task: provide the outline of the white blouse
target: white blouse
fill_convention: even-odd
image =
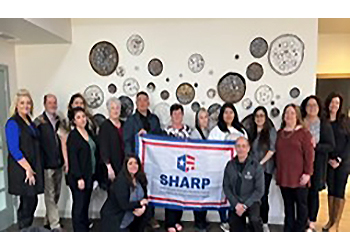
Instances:
[[[218,126],[215,126],[210,132],[208,139],[209,140],[219,140],[223,141],[230,140],[235,140],[240,137],[244,137],[248,139],[248,137],[247,133],[244,128],[241,129],[245,132],[243,133],[242,133],[235,128],[233,127],[228,128],[228,130],[231,132],[222,132],[219,128]]]

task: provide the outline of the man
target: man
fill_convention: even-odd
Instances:
[[[237,153],[236,157],[228,162],[224,172],[223,189],[225,194],[228,199],[231,206],[229,213],[229,223],[231,232],[244,232],[246,228],[246,217],[248,217],[251,230],[257,232],[263,232],[262,224],[262,220],[260,216],[260,201],[264,193],[264,172],[262,167],[253,157],[248,155],[250,148],[248,140],[243,137],[239,137],[236,141],[235,149]]]
[[[128,118],[123,127],[123,135],[125,155],[129,153],[135,153],[135,135],[149,134],[162,135],[163,132],[160,126],[159,118],[155,115],[150,112],[148,108],[150,104],[148,93],[142,91],[137,94],[136,99],[136,104],[137,108],[134,114]],[[152,217],[150,221],[151,227],[155,229],[160,227],[159,223],[154,219],[154,207],[150,207]]]
[[[44,96],[44,103],[45,111],[40,116],[35,119],[35,123],[40,133],[40,141],[44,170],[44,197],[46,209],[45,225],[54,231],[61,231],[60,221],[57,204],[60,196],[62,177],[62,167],[64,164],[64,159],[63,157],[60,137],[58,134],[58,130],[60,126],[60,120],[57,114],[57,98],[52,94],[48,94]]]

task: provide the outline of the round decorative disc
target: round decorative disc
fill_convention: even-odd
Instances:
[[[251,100],[252,99],[247,98],[243,100],[242,103],[242,107],[246,110],[250,109],[251,108],[253,104]]]
[[[267,85],[262,85],[256,90],[255,94],[255,98],[258,103],[262,105],[265,105],[269,103],[272,99],[274,94],[272,88]]]
[[[260,80],[264,73],[264,71],[262,65],[256,62],[252,62],[247,68],[246,73],[248,79],[252,81],[256,81]]]
[[[148,83],[147,88],[148,91],[152,93],[153,92],[154,92],[156,87],[154,83],[153,82],[149,82],[151,83]]]
[[[118,66],[116,70],[116,75],[120,77],[123,77],[125,75],[126,71],[124,67],[122,66]]]
[[[268,57],[269,63],[273,70],[277,73],[281,75],[288,75],[293,73],[297,71],[302,63],[304,55],[304,49],[305,47],[303,42],[300,38],[295,35],[290,34],[286,34],[280,36],[273,40],[270,46]]]
[[[277,99],[275,100],[279,100],[280,99],[280,95],[277,94],[275,98]]]
[[[243,97],[245,95],[246,87],[245,80],[243,76],[237,73],[230,72],[226,74],[219,80],[219,82],[217,86],[218,93],[221,99],[226,102],[232,103],[236,103],[240,101]]]
[[[112,83],[108,85],[108,89],[109,93],[113,94],[117,92],[117,88],[115,84],[113,83]]]
[[[127,48],[131,55],[137,56],[141,54],[143,52],[144,48],[144,41],[141,36],[137,34],[133,34],[132,37],[131,35],[127,41]]]
[[[209,70],[208,74],[209,72],[209,75],[213,75],[214,73],[214,71],[213,70]]]
[[[99,128],[106,119],[106,117],[102,114],[97,113],[97,115],[96,113],[93,117],[94,122],[96,123]]]
[[[163,70],[163,65],[161,61],[159,59],[155,58],[151,60],[148,65],[148,69],[149,73],[153,76],[157,76],[160,75]]]
[[[217,103],[215,103],[210,106],[209,106],[208,110],[209,118],[209,128],[210,130],[217,125],[218,119],[218,118],[220,111],[221,105]]]
[[[87,102],[87,106],[90,108],[95,109],[101,106],[104,100],[104,95],[102,89],[96,85],[92,85],[88,87],[87,87],[84,92],[84,98],[85,98]]]
[[[124,93],[130,96],[133,96],[137,94],[140,88],[139,84],[136,79],[132,78],[129,78],[124,81],[123,86]]]
[[[199,54],[193,54],[189,57],[188,62],[188,66],[190,70],[194,73],[198,73],[199,72],[204,68],[205,62],[203,56]]]
[[[273,108],[272,108],[270,113],[273,118],[275,118],[279,116],[280,112],[281,111],[277,108],[275,107]]]
[[[106,41],[102,41],[97,43],[91,48],[89,56],[90,65],[96,73],[102,76],[107,76],[113,73],[116,69],[118,64],[119,58],[117,50],[114,46],[114,45],[109,42]]]
[[[289,95],[293,98],[295,98],[299,97],[300,93],[300,92],[299,88],[295,87],[291,89],[289,94],[291,94]]]
[[[170,123],[171,122],[170,109],[170,105],[164,102],[160,102],[162,103],[158,103],[153,109],[153,113],[159,117],[160,123],[162,128],[163,128],[167,127]]]
[[[200,104],[198,102],[194,102],[191,104],[191,108],[193,112],[197,112],[200,108]]]
[[[167,90],[163,90],[160,94],[162,100],[167,100],[168,99],[170,95],[168,91]]]
[[[251,42],[250,47],[250,52],[254,58],[260,58],[264,56],[268,50],[268,44],[265,39],[261,37],[257,37]]]
[[[216,90],[212,88],[208,90],[207,93],[207,97],[211,99],[213,99],[214,98],[216,94]]]
[[[185,105],[191,103],[195,96],[195,90],[193,86],[191,84],[187,83],[183,83],[179,85],[176,91],[176,95],[177,99],[180,103]]]
[[[127,96],[121,96],[117,99],[119,99],[121,103],[121,112],[120,116],[121,120],[125,121],[130,115],[132,115],[134,109],[134,105],[132,100]]]
[[[239,54],[237,54],[233,57],[237,60],[240,58]]]

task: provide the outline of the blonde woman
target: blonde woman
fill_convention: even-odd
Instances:
[[[43,177],[43,169],[41,164],[40,147],[38,133],[37,129],[29,116],[33,114],[33,101],[30,94],[27,90],[21,89],[16,93],[11,109],[11,116],[7,122],[5,128],[8,151],[8,179],[9,187],[8,192],[13,195],[19,196],[20,204],[17,212],[18,224],[20,230],[31,226],[34,218],[34,213],[36,209],[38,201],[37,195],[44,192]]]

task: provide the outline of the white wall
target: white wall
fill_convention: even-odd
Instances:
[[[17,89],[17,80],[16,67],[15,46],[14,44],[10,43],[0,40],[0,64],[3,64],[8,66],[9,75],[10,93],[11,98],[12,96],[16,91]]]
[[[198,82],[199,86],[196,90],[196,96],[194,101],[204,102],[204,107],[208,108],[214,102],[222,103],[218,95],[213,100],[207,99],[206,92],[209,87],[215,88],[218,81],[222,75],[229,71],[235,71],[245,76],[246,67],[252,62],[257,61],[263,65],[265,73],[262,79],[257,82],[251,82],[247,79],[247,87],[246,96],[253,100],[254,106],[249,111],[243,110],[241,103],[235,104],[241,120],[258,106],[255,101],[254,94],[257,87],[263,84],[267,84],[271,86],[276,94],[281,96],[281,100],[274,100],[281,111],[286,104],[293,101],[299,104],[305,95],[314,94],[317,52],[317,19],[175,19],[151,19],[147,20],[141,19],[110,19],[104,20],[72,19],[72,45],[25,45],[16,47],[18,78],[18,85],[29,89],[33,95],[34,101],[37,105],[35,109],[37,115],[42,109],[42,98],[45,93],[51,92],[57,94],[59,101],[59,109],[65,114],[68,101],[71,95],[76,92],[83,92],[85,88],[91,84],[98,84],[104,90],[106,100],[111,96],[107,90],[108,83],[114,82],[118,88],[117,96],[122,95],[122,82],[128,77],[135,77],[141,85],[141,90],[145,90],[148,82],[153,81],[156,85],[156,90],[151,96],[152,107],[161,101],[159,95],[162,90],[167,89],[170,93],[169,104],[177,102],[175,92],[179,83],[186,81],[191,83]],[[269,43],[278,36],[287,33],[297,34],[305,43],[305,57],[300,69],[294,74],[287,76],[278,75],[268,66],[267,55],[255,61],[249,52],[249,45],[251,40],[258,36],[263,36]],[[97,41],[107,40],[113,43],[119,51],[120,64],[126,68],[126,76],[120,78],[114,74],[104,77],[97,75],[89,65],[88,56],[91,48]],[[278,188],[273,184],[271,188],[271,223],[282,223],[283,215],[283,205]],[[145,42],[145,48],[143,53],[137,57],[130,55],[126,48],[126,42],[129,36],[135,33],[141,34]],[[201,53],[206,61],[203,71],[197,74],[191,73],[187,66],[188,57],[195,52]],[[160,77],[153,77],[147,72],[148,61],[154,57],[160,58],[164,65],[164,69]],[[60,202],[60,208],[65,215],[69,216],[70,201],[66,202],[69,192],[65,187]],[[289,97],[289,90],[294,86],[299,86],[302,95],[295,101]],[[185,108],[185,122],[193,126],[193,113],[188,104]],[[94,199],[92,203],[96,214],[102,201]],[[42,216],[45,208],[41,198],[37,214]],[[106,113],[105,104],[94,112]],[[241,55],[239,60],[233,60],[235,54]],[[280,117],[273,121],[279,127]],[[164,81],[167,77],[171,78],[169,84]],[[209,70],[215,71],[212,76],[208,74]],[[139,66],[140,71],[135,71],[134,66]],[[98,192],[93,195],[104,196]],[[273,107],[268,105],[268,111]],[[183,77],[178,77],[181,72]]]

